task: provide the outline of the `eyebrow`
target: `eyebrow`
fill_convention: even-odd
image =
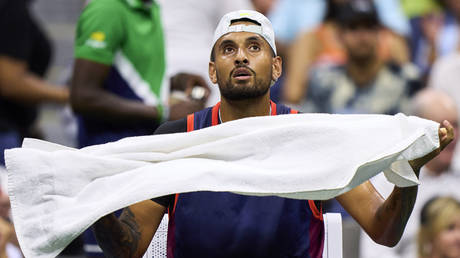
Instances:
[[[229,39],[225,39],[227,40],[224,40],[219,44],[218,48],[221,48],[227,45],[234,44],[235,44],[235,41]],[[256,35],[257,36],[252,36],[246,39],[245,42],[257,41],[260,42],[263,40],[260,36]]]
[[[247,37],[246,41],[261,41],[262,39],[261,40],[260,36],[253,36],[248,38]]]
[[[223,46],[228,44],[232,44],[236,43],[232,40],[226,40],[222,41],[219,45],[219,46]]]

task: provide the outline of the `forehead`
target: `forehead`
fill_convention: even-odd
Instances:
[[[216,42],[216,46],[218,46],[224,43],[225,42],[234,42],[236,43],[245,42],[249,40],[254,40],[264,42],[268,45],[263,38],[259,34],[250,32],[231,32],[224,35]]]

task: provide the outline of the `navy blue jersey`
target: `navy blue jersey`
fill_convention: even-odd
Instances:
[[[314,201],[299,200],[283,198],[274,196],[260,197],[240,195],[227,192],[208,192],[207,191],[176,194],[167,205],[169,214],[168,237],[167,249],[169,258],[198,257],[309,257],[318,258],[322,256],[324,233],[324,228],[321,209],[318,209]],[[219,111],[220,102],[215,106],[187,116],[187,131],[197,130],[219,124]],[[272,115],[298,113],[289,108],[272,102]]]

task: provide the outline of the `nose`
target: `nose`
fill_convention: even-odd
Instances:
[[[245,65],[249,64],[249,61],[246,54],[244,50],[240,48],[237,53],[236,57],[235,58],[235,65],[240,65],[244,64]]]

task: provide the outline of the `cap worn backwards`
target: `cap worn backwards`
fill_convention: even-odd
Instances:
[[[261,36],[265,39],[272,49],[276,56],[276,47],[275,42],[274,31],[271,23],[267,17],[260,13],[256,11],[250,10],[239,10],[228,13],[222,17],[214,33],[212,47],[214,47],[215,43],[223,36],[228,33],[233,32],[250,32],[255,33]],[[231,23],[242,19],[245,19],[253,21],[261,25],[247,25],[243,24],[233,25]]]

